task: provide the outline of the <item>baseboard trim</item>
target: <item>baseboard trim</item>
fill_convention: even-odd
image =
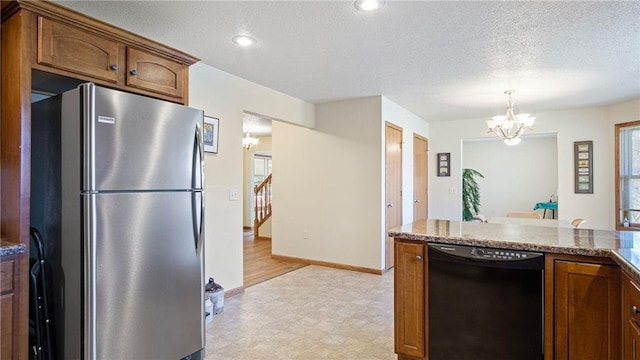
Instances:
[[[386,272],[381,269],[375,269],[355,266],[336,263],[315,260],[272,254],[270,258],[277,260],[282,260],[295,262],[302,263],[310,265],[315,265],[333,268],[352,271],[374,274],[378,275],[382,275]]]
[[[228,298],[236,295],[243,294],[245,290],[244,286],[240,286],[242,287],[239,287],[225,291],[224,296],[226,298]]]

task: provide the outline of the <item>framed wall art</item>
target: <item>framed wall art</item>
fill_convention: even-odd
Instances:
[[[574,143],[574,176],[575,182],[574,193],[593,194],[593,145],[592,141],[579,141]]]
[[[437,162],[436,162],[438,169],[438,173],[437,173],[439,177],[446,177],[450,176],[450,153],[438,153],[437,156]]]
[[[203,139],[204,151],[212,153],[218,153],[219,127],[219,120],[220,119],[204,115],[203,135]]]

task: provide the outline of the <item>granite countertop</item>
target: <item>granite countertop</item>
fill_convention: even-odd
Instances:
[[[24,244],[20,244],[4,240],[0,240],[0,256],[5,256],[24,253],[26,250],[26,248]]]
[[[428,219],[404,225],[389,231],[390,236],[413,240],[451,244],[491,247],[504,249],[523,250],[563,254],[570,254],[611,258],[639,283],[640,281],[640,232],[624,231],[611,231],[576,228],[548,227],[506,224],[499,224]]]

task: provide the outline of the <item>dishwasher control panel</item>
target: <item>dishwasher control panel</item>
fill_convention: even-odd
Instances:
[[[452,256],[471,259],[479,259],[491,261],[518,261],[534,259],[543,256],[543,254],[537,252],[502,249],[468,246],[441,244],[429,244],[429,247]]]

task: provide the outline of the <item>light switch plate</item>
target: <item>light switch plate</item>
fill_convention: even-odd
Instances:
[[[238,190],[236,189],[230,189],[229,192],[229,200],[232,201],[237,201],[239,198]]]

